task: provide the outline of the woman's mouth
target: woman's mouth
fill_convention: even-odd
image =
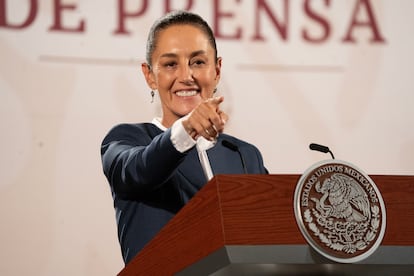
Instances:
[[[175,92],[176,95],[180,97],[189,97],[197,95],[198,91],[196,90],[181,90],[183,91],[179,91]]]

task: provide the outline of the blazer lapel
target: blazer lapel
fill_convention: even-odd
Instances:
[[[196,148],[197,147],[193,147],[188,153],[184,161],[180,164],[178,168],[178,172],[190,182],[198,190],[202,187],[203,187],[207,180],[202,169]]]
[[[244,173],[243,167],[239,153],[228,148],[223,146],[221,142],[222,139],[218,139],[217,144],[212,148],[207,151],[207,155],[208,155],[212,170],[214,175],[221,174],[240,174]]]

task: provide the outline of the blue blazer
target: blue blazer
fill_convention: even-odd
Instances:
[[[142,124],[122,124],[114,127],[103,140],[101,148],[101,154],[104,173],[109,182],[113,198],[118,228],[118,236],[124,261],[127,264],[207,182],[199,161],[196,146],[184,153],[177,151],[171,141],[171,128],[164,132],[154,125],[149,123]],[[264,166],[261,154],[255,146],[225,134],[220,134],[216,145],[207,151],[213,174],[241,174],[245,173],[254,174],[266,174],[267,170]],[[223,146],[222,140],[229,141],[234,148]]]

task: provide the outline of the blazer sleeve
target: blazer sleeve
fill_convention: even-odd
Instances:
[[[155,189],[166,182],[170,178],[174,171],[184,158],[186,154],[176,150],[170,139],[171,134],[170,129],[161,133],[155,133],[154,126],[147,124],[123,124],[115,127],[110,131],[104,139],[101,146],[101,156],[104,173],[110,184],[112,189],[117,195],[126,196],[138,195]]]

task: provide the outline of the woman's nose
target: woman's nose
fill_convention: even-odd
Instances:
[[[189,65],[183,65],[182,67],[181,65],[178,71],[178,76],[179,80],[184,82],[189,81],[193,81],[193,71]]]

